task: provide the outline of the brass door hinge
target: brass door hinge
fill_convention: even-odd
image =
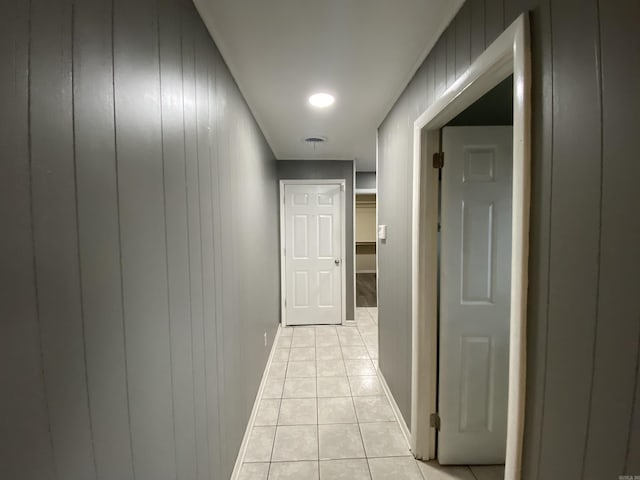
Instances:
[[[433,154],[433,168],[435,169],[439,169],[443,168],[444,164],[444,152],[437,152]]]
[[[432,413],[430,416],[430,426],[437,429],[438,430],[440,430],[441,423],[440,422],[440,417],[438,413]]]

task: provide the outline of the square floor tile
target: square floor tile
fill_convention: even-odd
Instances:
[[[346,372],[344,363],[342,359],[338,359],[334,360],[317,360],[317,373],[319,377],[346,376]]]
[[[281,398],[282,396],[284,382],[284,378],[270,378],[268,377],[265,383],[263,394],[263,398]]]
[[[431,480],[476,480],[476,478],[468,467],[464,466],[442,466],[437,463],[437,461],[431,461],[427,462],[417,461],[417,464],[424,478]]]
[[[292,340],[292,336],[280,336],[277,343],[277,348],[290,348]]]
[[[354,345],[355,346],[348,346],[346,345],[342,347],[343,359],[369,359],[369,355],[366,347]]]
[[[255,420],[255,426],[273,426],[277,425],[281,399],[265,399],[263,398],[260,403],[258,409]]]
[[[311,426],[278,426],[275,436],[275,441],[273,449],[272,461],[287,461],[314,460],[318,460],[318,434],[317,425]]]
[[[239,475],[238,480],[267,480],[269,471],[270,463],[243,463]]]
[[[378,347],[378,335],[376,334],[365,334],[361,337],[366,346],[374,348],[373,347]]]
[[[339,341],[340,339],[340,344],[343,346],[364,346],[364,342],[363,341],[359,335],[350,335],[346,336],[340,336]]]
[[[339,346],[340,342],[337,336],[317,336],[316,339],[316,347],[320,347]]]
[[[368,460],[372,478],[374,480],[424,480],[414,458],[410,457],[393,457],[391,458],[371,458]]]
[[[318,398],[318,424],[324,424],[353,423],[357,423],[357,419],[355,413],[351,397],[342,397],[338,398]]]
[[[334,336],[337,334],[336,331],[336,327],[331,325],[322,325],[316,327],[316,336]]]
[[[291,336],[293,335],[294,327],[287,326],[289,327],[281,327],[280,334],[281,337],[286,336]]]
[[[395,421],[396,419],[391,407],[386,397],[384,396],[364,396],[353,398],[359,422],[374,422]]]
[[[396,422],[384,422],[382,423],[361,423],[360,427],[367,457],[377,457],[406,456],[410,455],[409,447]]]
[[[276,427],[269,427],[254,427],[251,432],[247,445],[244,461],[247,462],[270,462]]]
[[[351,337],[355,338],[360,336],[357,326],[344,326],[336,329],[338,335],[341,339],[343,338],[347,338]]]
[[[315,347],[315,335],[309,335],[297,336],[294,334],[291,344],[291,348],[308,347]]]
[[[315,347],[294,347],[296,348],[291,348],[290,352],[290,356],[289,361],[315,361],[316,357]]]
[[[314,361],[289,361],[288,366],[286,373],[287,378],[292,377],[316,377],[316,367]]]
[[[471,466],[469,467],[473,474],[477,480],[504,480],[504,465],[481,465],[479,466]]]
[[[309,336],[315,336],[316,328],[315,326],[297,326],[295,327],[294,328],[294,337]]]
[[[351,397],[351,392],[349,384],[346,376],[338,377],[317,377],[317,397]]]
[[[369,468],[366,459],[346,459],[344,460],[326,460],[320,461],[320,480],[370,480]]]
[[[369,354],[372,359],[378,359],[379,355],[379,352],[377,347],[374,347],[366,346],[367,350]]]
[[[272,362],[269,369],[268,378],[284,378],[287,368],[287,362]]]
[[[271,480],[314,480],[318,478],[318,462],[314,461],[299,461],[295,462],[284,462],[272,463],[271,466],[268,479]]]
[[[271,361],[276,362],[286,362],[290,359],[289,358],[290,349],[280,348],[276,348],[274,352],[273,360]]]
[[[316,347],[316,356],[317,360],[330,360],[341,359],[343,358],[342,353],[340,347],[336,345],[337,346],[320,347]]]
[[[278,425],[314,425],[318,423],[317,408],[317,403],[315,398],[310,398],[308,399],[283,399],[280,407],[280,411],[278,419]]]
[[[286,378],[284,384],[284,389],[282,395],[283,398],[316,398],[316,377],[307,377],[305,378]]]
[[[380,383],[377,376],[354,376],[349,378],[348,376],[353,396],[379,396],[384,394]]]
[[[368,316],[367,317],[357,318],[356,320],[358,327],[361,327],[376,326],[376,324],[372,318]]]
[[[370,335],[377,335],[378,333],[378,328],[375,324],[373,325],[367,325],[369,326],[359,325],[358,328],[359,332],[361,336]]]
[[[351,376],[372,375],[376,375],[377,373],[373,364],[370,359],[360,359],[358,360],[345,360],[345,364],[347,371],[347,375]]]
[[[365,454],[359,429],[357,424],[346,424],[342,425],[322,425],[318,426],[319,431],[320,449],[320,459],[324,460],[348,458],[363,458]]]

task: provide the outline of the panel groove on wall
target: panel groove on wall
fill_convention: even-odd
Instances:
[[[182,23],[182,59],[183,93],[185,99],[183,103],[184,121],[186,191],[187,199],[187,235],[188,241],[191,326],[192,342],[191,356],[193,381],[195,440],[196,450],[195,454],[197,478],[201,480],[209,477],[208,450],[209,452],[208,436],[206,425],[205,399],[202,383],[202,361],[201,336],[198,332],[202,329],[202,285],[201,278],[200,215],[197,164],[197,134],[195,118],[196,95],[195,78],[195,41],[193,23],[195,15],[185,1],[184,19]]]
[[[56,463],[60,476],[71,479],[92,478],[96,476],[91,436],[91,423],[87,400],[87,387],[84,357],[83,326],[77,245],[75,178],[73,151],[72,60],[72,16],[71,3],[66,1],[54,2],[33,1],[32,6],[32,30],[30,64],[30,133],[36,277],[42,342],[43,364]],[[53,88],[58,95],[48,95],[47,88]],[[54,126],[49,122],[52,117],[56,119]]]
[[[71,77],[71,134],[73,173],[73,192],[75,199],[74,205],[75,223],[75,245],[77,257],[77,270],[80,298],[79,305],[82,345],[82,351],[86,399],[88,414],[88,424],[94,476],[98,477],[93,421],[91,413],[92,409],[91,397],[89,393],[89,380],[87,356],[87,333],[83,283],[80,233],[80,218],[78,192],[78,164],[76,126],[76,76],[75,64],[76,12],[75,4],[71,2],[70,41]]]
[[[0,321],[0,368],[3,385],[3,393],[0,398],[0,477],[30,480],[57,478],[43,367],[40,326],[35,277],[37,272],[33,260],[35,249],[31,178],[29,69],[31,26],[29,1],[15,0],[7,3],[0,19],[0,59],[4,67],[0,70],[0,123],[4,126],[0,131],[0,149],[4,153],[0,165],[0,223],[3,227],[3,233],[0,237]],[[20,428],[16,428],[15,419],[21,419]]]
[[[115,53],[115,42],[114,38],[115,28],[115,0],[111,0],[111,72],[113,111],[114,162],[116,193],[116,212],[118,227],[118,264],[120,288],[120,297],[122,317],[122,327],[123,347],[122,356],[124,365],[126,392],[127,418],[127,424],[129,436],[131,471],[131,477],[136,479],[135,468],[135,454],[133,448],[133,434],[131,418],[131,389],[129,377],[129,364],[127,352],[126,309],[124,301],[124,274],[122,248],[123,242],[122,235],[121,214],[122,210],[120,198],[121,199],[120,177],[118,153],[117,110],[117,106],[115,102],[116,94]]]

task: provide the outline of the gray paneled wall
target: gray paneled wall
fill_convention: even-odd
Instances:
[[[356,172],[356,189],[376,189],[376,172]]]
[[[410,242],[412,123],[521,12],[531,10],[533,80],[531,241],[529,291],[527,404],[523,479],[602,479],[640,472],[640,422],[639,387],[640,309],[638,305],[640,257],[640,190],[636,186],[640,171],[633,139],[640,119],[640,93],[630,85],[640,73],[640,38],[636,32],[640,16],[640,4],[634,0],[599,1],[553,0],[467,0],[379,128],[378,167],[379,222],[389,225],[387,242],[379,247],[379,292],[380,366],[406,419],[410,422],[411,324]]]
[[[225,479],[230,475],[279,319],[278,205],[276,161],[217,50],[190,0],[88,0],[80,2],[69,0],[7,0],[0,18],[0,158],[0,383],[0,478],[46,480],[135,479]]]
[[[347,268],[346,273],[346,296],[346,319],[355,320],[354,271],[355,266],[354,261],[354,205],[354,162],[350,160],[339,161],[329,160],[279,160],[277,164],[278,179],[344,179],[346,184],[345,198],[347,203],[345,207],[346,213],[346,233],[345,238],[347,250],[345,255]]]

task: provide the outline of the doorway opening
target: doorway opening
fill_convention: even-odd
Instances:
[[[377,306],[377,273],[376,250],[377,231],[376,220],[376,193],[361,193],[356,190],[355,226],[356,272],[356,307],[372,308]]]
[[[505,463],[504,479],[519,480],[524,419],[525,361],[525,326],[528,248],[530,170],[529,165],[530,133],[528,19],[523,14],[497,39],[445,93],[414,122],[414,166],[412,242],[412,395],[411,442],[414,455],[423,460],[440,460],[444,463]],[[513,96],[513,126],[478,133],[477,127],[446,126],[488,94],[505,81],[509,82]],[[448,142],[451,155],[445,150],[444,169],[451,167],[451,177],[444,173],[440,184],[441,149]],[[442,213],[438,209],[441,184],[442,188]],[[478,451],[477,437],[486,436]],[[502,436],[493,435],[493,431],[502,430]],[[440,246],[439,225],[443,231]],[[441,410],[445,401],[449,411]]]
[[[512,167],[513,163],[513,77],[509,76],[441,129],[442,162],[439,166],[438,293],[438,358],[436,456],[440,465],[496,465],[491,471],[502,472],[506,451],[510,293]]]

